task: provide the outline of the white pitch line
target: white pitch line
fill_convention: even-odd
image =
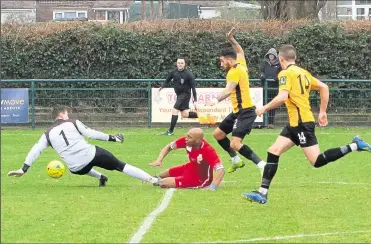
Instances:
[[[249,242],[264,241],[279,240],[296,239],[296,238],[313,237],[326,236],[341,235],[356,234],[367,233],[371,233],[371,230],[367,230],[363,231],[359,231],[341,232],[330,232],[326,233],[308,234],[300,234],[288,236],[279,236],[263,238],[257,238],[241,240],[226,241],[206,242],[209,243],[242,243]]]
[[[319,184],[333,184],[348,185],[370,185],[371,187],[371,183],[354,182],[316,182]]]
[[[139,243],[150,228],[153,222],[159,214],[165,210],[168,206],[173,195],[176,189],[171,188],[167,190],[159,206],[154,210],[146,217],[136,233],[132,236],[128,242],[129,243]]]

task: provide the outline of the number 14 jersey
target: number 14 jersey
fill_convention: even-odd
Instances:
[[[312,88],[316,88],[319,83],[318,79],[314,78],[306,69],[301,68],[294,64],[290,64],[286,69],[281,71],[278,75],[279,83],[279,91],[284,90],[288,91],[289,95],[288,99],[285,102],[287,108],[289,119],[290,126],[295,127],[302,123],[315,121],[313,114],[311,110],[310,99],[310,92]]]

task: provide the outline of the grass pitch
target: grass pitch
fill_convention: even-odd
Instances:
[[[144,237],[142,242],[299,242],[303,243],[324,242],[348,242],[362,243],[371,241],[371,154],[366,152],[350,154],[338,161],[319,169],[313,168],[306,160],[300,148],[294,148],[281,157],[278,171],[270,189],[267,205],[252,204],[241,197],[242,192],[250,191],[259,187],[259,171],[250,161],[244,168],[225,176],[224,181],[216,192],[209,192],[201,190],[179,190],[175,192],[168,208],[160,214]],[[47,243],[76,242],[103,243],[125,243],[136,232],[146,216],[159,205],[166,190],[154,187],[120,173],[101,170],[109,179],[107,186],[103,188],[98,188],[98,181],[92,177],[72,175],[68,170],[62,178],[55,180],[46,175],[46,166],[49,161],[60,158],[51,148],[47,149],[37,160],[25,176],[20,178],[6,177],[7,172],[21,167],[28,152],[44,131],[38,130],[2,130],[1,145],[1,243],[43,242]],[[95,141],[90,142],[110,151],[123,161],[136,166],[154,175],[163,169],[149,167],[148,163],[154,161],[162,147],[176,138],[185,134],[185,129],[175,130],[176,136],[157,136],[153,135],[166,130],[152,129],[125,130],[125,144]],[[328,128],[317,130],[317,136],[322,150],[348,144],[354,135],[358,135],[371,142],[371,129],[360,129]],[[253,130],[252,134],[243,140],[260,156],[265,160],[267,149],[277,137],[279,130]],[[186,151],[178,150],[170,153],[164,162],[164,168],[187,162]],[[212,129],[205,129],[206,138],[217,150],[227,168],[230,162],[228,155],[223,151],[212,137]]]

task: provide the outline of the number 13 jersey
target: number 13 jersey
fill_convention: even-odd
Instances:
[[[286,69],[281,71],[278,75],[279,83],[279,90],[286,90],[289,94],[288,98],[285,102],[287,108],[290,126],[295,127],[302,123],[315,121],[313,114],[311,110],[310,99],[310,92],[312,88],[317,88],[319,81],[315,78],[306,70],[295,65],[296,64],[291,64]]]

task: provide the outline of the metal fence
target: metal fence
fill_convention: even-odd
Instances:
[[[29,108],[30,119],[28,124],[20,125],[5,124],[1,126],[28,126],[32,128],[44,128],[49,126],[52,120],[51,115],[51,109],[54,104],[70,105],[73,109],[73,117],[80,119],[89,125],[99,128],[151,127],[156,126],[165,126],[151,123],[151,88],[162,83],[163,79],[142,79],[102,80],[92,79],[90,80],[1,80],[2,87],[26,87],[30,89]],[[330,88],[330,100],[328,110],[329,126],[366,126],[371,127],[371,80],[335,80],[323,80]],[[281,126],[287,123],[287,113],[284,104],[272,113],[264,114],[264,126],[271,124],[275,126]],[[197,79],[197,87],[224,87],[225,79]],[[278,88],[268,88],[268,80],[263,85],[265,103],[276,95]],[[311,96],[311,102],[314,114],[318,113],[320,98],[318,92],[312,91]],[[250,79],[251,87],[262,87],[260,80]]]

